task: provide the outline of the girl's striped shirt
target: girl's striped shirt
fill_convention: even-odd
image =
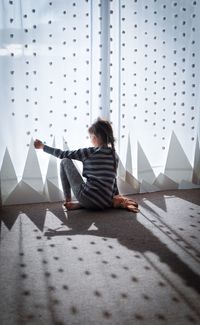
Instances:
[[[114,169],[114,161],[112,148],[104,146],[100,147],[94,147],[84,148],[72,151],[68,150],[64,151],[44,145],[43,150],[47,153],[51,154],[60,159],[67,158],[82,161],[83,165],[83,170],[82,175],[86,178],[86,182],[82,188],[82,195],[86,197],[92,204],[94,208],[103,209],[112,206],[112,202],[113,196],[119,194],[116,178],[116,172]],[[116,154],[116,164],[118,167],[118,158]]]

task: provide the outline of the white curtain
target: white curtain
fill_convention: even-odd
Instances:
[[[200,76],[200,2],[183,0],[172,1],[160,0],[98,0],[67,0],[46,1],[20,0],[13,1],[1,0],[0,5],[0,143],[0,165],[1,203],[5,205],[19,203],[53,201],[62,199],[57,160],[33,148],[33,139],[38,138],[53,146],[73,149],[90,145],[87,130],[90,124],[99,116],[109,119],[112,123],[117,141],[117,150],[121,159],[118,176],[118,184],[122,193],[134,193],[173,189],[200,187],[200,150],[199,146],[200,126],[199,96]]]

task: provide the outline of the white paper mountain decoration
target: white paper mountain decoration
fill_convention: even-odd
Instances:
[[[55,179],[49,179],[47,177],[45,182],[44,189],[44,195],[46,199],[46,201],[54,202],[57,201],[62,201],[64,198],[63,192],[59,189],[58,184],[58,179],[54,178]]]
[[[157,177],[153,183],[153,185],[160,189],[161,190],[174,190],[178,189],[179,185],[179,184],[175,182],[167,176],[162,173],[160,173]]]
[[[27,203],[33,203],[44,202],[46,201],[44,197],[38,193],[35,189],[28,184],[21,180],[17,185],[15,188],[3,203],[4,203],[4,205],[20,204]]]
[[[43,190],[43,185],[42,176],[40,168],[38,159],[33,143],[33,139],[31,139],[31,143],[30,144],[28,153],[24,169],[22,179],[25,183],[29,185],[34,189],[41,194],[42,194]]]
[[[190,188],[200,188],[200,151],[198,138],[197,138],[194,156],[194,166],[192,167],[182,147],[175,134],[172,133],[170,144],[165,167],[163,172],[156,177],[150,164],[144,152],[140,143],[138,143],[138,156],[137,160],[138,164],[137,169],[138,175],[138,179],[133,176],[132,167],[132,155],[130,139],[128,141],[125,168],[119,159],[118,177],[118,185],[120,193],[125,194],[131,194],[157,191],[162,190],[187,189]],[[58,164],[59,160],[51,155],[49,158],[49,162],[45,182],[43,183],[38,159],[36,151],[33,145],[33,140],[31,140],[30,147],[27,156],[23,173],[22,179],[18,182],[15,170],[8,149],[6,149],[3,160],[0,173],[0,190],[1,194],[0,203],[6,205],[52,201],[59,201],[63,200],[63,193],[60,187],[59,183]],[[69,148],[63,138],[63,146],[66,151]],[[55,147],[55,139],[51,145]]]
[[[49,161],[44,188],[44,195],[47,201],[59,201],[63,200],[63,194],[61,190],[59,189],[58,172],[58,166],[57,168],[58,159],[55,157],[51,155],[50,156]],[[52,147],[56,147],[55,140],[54,138],[53,142]]]
[[[1,199],[3,205],[6,199],[14,189],[17,186],[18,182],[14,167],[9,153],[7,148],[6,148],[5,152],[1,169],[0,173],[0,177]]]
[[[179,184],[183,179],[191,182],[193,170],[191,165],[183,149],[174,132],[172,132],[172,134],[169,148],[167,158],[164,174]]]
[[[148,160],[139,142],[138,143],[138,161],[137,165],[138,175],[138,179],[140,182],[144,180],[148,183],[151,184],[154,182],[156,177],[151,166],[151,165]]]
[[[160,188],[152,184],[150,184],[147,182],[143,180],[142,181],[142,182],[140,186],[140,193],[154,192],[159,191],[160,191]]]

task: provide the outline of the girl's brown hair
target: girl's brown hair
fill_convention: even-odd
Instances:
[[[115,151],[115,139],[113,134],[113,130],[111,124],[106,120],[104,120],[100,118],[98,118],[96,122],[95,122],[89,127],[88,131],[90,134],[94,134],[97,137],[101,138],[102,141],[104,145],[108,145],[110,144],[112,148],[112,152],[114,161],[114,169],[116,172],[117,167]]]

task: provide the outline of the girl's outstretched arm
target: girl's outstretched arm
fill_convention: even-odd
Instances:
[[[43,142],[37,139],[34,141],[34,147],[37,149],[43,149],[44,147],[44,146]]]

